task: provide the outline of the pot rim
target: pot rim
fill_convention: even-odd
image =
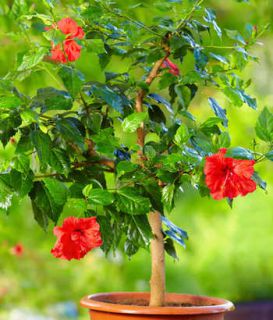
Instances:
[[[188,302],[193,301],[209,305],[205,305],[190,307],[177,307],[173,306],[163,307],[157,307],[143,306],[120,304],[107,302],[103,302],[104,299],[108,300],[127,299],[130,297],[133,299],[143,299],[148,300],[151,294],[147,292],[112,292],[108,293],[98,293],[83,297],[80,302],[82,306],[91,310],[113,313],[153,315],[189,315],[222,313],[234,310],[234,306],[233,303],[227,300],[223,299],[205,296],[200,296],[188,294],[166,293],[166,300],[170,301],[174,299],[179,301],[186,300]]]

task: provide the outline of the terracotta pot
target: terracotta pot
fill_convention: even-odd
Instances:
[[[89,309],[90,316],[92,320],[155,320],[223,320],[225,313],[234,309],[234,307],[232,303],[226,300],[201,296],[197,296],[184,294],[176,294],[170,293],[166,295],[166,303],[174,306],[158,307],[153,307],[137,305],[142,303],[148,305],[149,297],[149,293],[140,293],[122,292],[120,293],[102,293],[84,297],[81,301],[81,305]],[[181,304],[186,305],[188,304],[193,306],[176,306]]]

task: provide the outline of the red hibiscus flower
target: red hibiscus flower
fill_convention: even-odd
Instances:
[[[86,254],[94,248],[98,247],[102,245],[102,241],[100,231],[100,227],[96,220],[96,217],[84,218],[69,217],[64,220],[62,227],[55,227],[53,232],[57,238],[55,245],[51,252],[55,257],[68,260],[75,259],[79,259],[83,258]]]
[[[62,44],[52,44],[51,53],[51,59],[57,62],[66,63],[69,61],[73,61],[77,60],[80,56],[81,50],[81,46],[73,39],[82,39],[85,35],[83,30],[73,19],[69,18],[64,18],[59,21],[51,26],[45,28],[45,30],[58,29],[64,34],[66,35],[66,38]]]
[[[219,200],[224,198],[228,198],[232,199],[240,195],[243,196],[256,190],[256,184],[251,178],[254,173],[254,168],[255,160],[241,160],[228,157],[224,157],[228,149],[219,149],[219,152],[211,156],[206,157],[204,172],[206,176],[205,180],[211,194],[214,199]]]
[[[178,76],[180,75],[180,71],[177,65],[173,63],[170,59],[166,58],[163,63],[162,67],[164,68],[168,68],[169,69],[169,73],[174,74],[172,75]]]
[[[80,56],[81,50],[81,46],[77,44],[77,42],[73,40],[66,40],[64,43],[64,50],[67,57],[68,61],[73,61],[77,60]]]
[[[66,35],[71,39],[71,38],[75,38],[82,39],[84,36],[85,35],[83,29],[72,19],[68,17],[66,18],[64,18],[57,22],[57,26],[62,33]]]
[[[24,248],[22,244],[19,243],[17,244],[13,247],[10,250],[10,252],[11,254],[19,257],[23,255],[24,251]]]
[[[61,44],[54,45],[54,43],[52,43],[51,54],[51,59],[57,62],[66,63],[67,61],[66,57],[65,56],[63,49],[62,50]]]

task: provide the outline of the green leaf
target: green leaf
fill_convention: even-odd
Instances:
[[[69,92],[74,99],[80,91],[85,79],[83,74],[78,70],[70,66],[63,65],[60,69],[58,73],[58,74],[61,78],[66,88]]]
[[[229,126],[228,125],[228,120],[226,116],[226,110],[221,107],[214,98],[209,98],[209,102],[216,116],[223,120],[222,121],[222,122],[225,127]]]
[[[56,148],[52,148],[50,154],[49,161],[49,165],[57,172],[63,174],[67,176],[71,169],[70,166],[70,160],[68,156],[64,150],[62,149]]]
[[[229,149],[226,154],[225,156],[228,157],[236,158],[241,159],[245,159],[252,160],[254,159],[254,155],[253,154],[250,150],[240,147],[234,147],[236,148]]]
[[[45,191],[43,184],[40,182],[35,182],[33,187],[29,194],[30,197],[32,201],[31,200],[35,220],[36,220],[41,227],[45,230],[47,229],[48,225],[48,218],[51,214],[50,213],[51,208],[50,205],[49,200]]]
[[[192,99],[192,94],[190,89],[188,86],[180,85],[176,85],[175,87],[175,91],[177,95],[179,104],[180,104],[184,111],[185,110],[188,108],[188,107]]]
[[[105,206],[109,205],[114,202],[114,197],[112,193],[108,192],[107,190],[101,189],[91,189],[88,193],[87,195],[89,204],[94,205],[101,205]]]
[[[146,214],[150,211],[151,204],[148,198],[144,197],[137,192],[134,188],[126,187],[118,190],[116,194],[117,202],[117,206],[120,211],[133,215]]]
[[[105,47],[104,45],[104,41],[101,39],[88,39],[86,40],[87,46],[87,50],[96,54],[101,54],[106,53]]]
[[[245,45],[246,44],[244,39],[240,33],[236,30],[233,30],[225,29],[227,35],[230,39],[235,40]]]
[[[20,71],[25,71],[31,69],[37,65],[41,62],[48,51],[48,49],[43,47],[39,47],[36,52],[31,52],[24,55],[22,62],[18,68],[17,70]]]
[[[273,114],[267,109],[269,108],[264,108],[259,117],[256,126],[256,133],[259,138],[264,141],[268,142],[272,142],[273,140]]]
[[[48,88],[42,88],[37,90],[37,95],[33,99],[33,106],[35,107],[39,107],[43,113],[52,110],[69,110],[72,108],[73,102],[72,98],[69,94],[68,92],[56,89],[51,87],[46,87]]]
[[[109,87],[105,85],[103,86],[96,85],[92,85],[89,92],[87,93],[91,94],[90,93],[98,97],[104,101],[110,106],[116,110],[121,113],[123,113],[123,108],[124,102],[121,96]]]
[[[222,119],[218,117],[211,117],[209,118],[208,118],[205,122],[200,125],[200,128],[210,128],[222,122]]]
[[[190,135],[188,129],[186,125],[182,123],[176,132],[175,136],[174,137],[174,141],[176,145],[181,146],[182,144],[187,142],[190,137]]]
[[[169,113],[173,114],[174,113],[172,107],[171,103],[161,96],[157,94],[153,93],[150,93],[147,97],[152,99],[158,103],[160,103],[164,105],[169,112]]]
[[[141,123],[145,121],[147,119],[148,115],[146,112],[139,112],[137,113],[135,112],[124,119],[122,124],[122,128],[124,132],[130,133],[134,132],[140,127]]]
[[[21,106],[22,103],[20,99],[16,96],[3,96],[1,97],[0,98],[0,109],[13,109],[18,107]]]
[[[12,204],[11,200],[12,200],[14,194],[14,190],[6,183],[4,174],[0,174],[0,209],[7,210],[11,205]]]
[[[44,188],[50,207],[50,211],[49,209],[48,214],[49,218],[51,218],[53,222],[57,223],[59,217],[67,200],[68,191],[67,188],[64,183],[61,182],[56,179],[50,178],[44,178],[43,181],[45,188]]]
[[[164,248],[167,254],[176,260],[178,260],[178,258],[174,244],[173,240],[171,238],[167,238],[164,242]]]
[[[168,212],[169,212],[173,209],[174,203],[174,194],[175,188],[174,184],[167,184],[162,190],[162,201]]]
[[[271,161],[273,161],[273,151],[271,151],[267,153],[266,152],[265,157]]]
[[[92,131],[94,133],[98,133],[101,128],[102,122],[103,122],[103,118],[102,114],[101,114],[97,112],[93,112],[90,114],[85,118],[83,118],[83,123],[85,123],[86,127]]]
[[[87,209],[87,203],[85,199],[77,198],[69,198],[67,201],[66,205],[67,209],[71,212],[71,214],[77,215],[77,216],[81,215],[85,213]]]
[[[150,120],[151,120],[158,123],[166,123],[166,117],[163,111],[156,105],[151,105],[150,107],[149,105],[148,112],[149,116]]]
[[[52,149],[52,142],[49,135],[44,133],[40,130],[35,130],[31,132],[30,137],[33,144],[37,152],[41,165],[41,167],[42,171],[46,168],[50,160],[50,156]]]
[[[133,162],[127,161],[120,161],[117,166],[116,169],[117,173],[117,177],[120,177],[125,174],[131,172],[135,171],[138,167],[138,165],[131,163]]]
[[[262,179],[259,175],[258,172],[254,172],[253,177],[252,175],[252,179],[261,189],[266,190],[267,186],[267,183],[263,180]]]
[[[210,55],[211,57],[220,62],[224,64],[228,64],[227,65],[230,63],[228,59],[225,57],[221,55],[217,54],[211,52]]]
[[[5,147],[11,137],[15,135],[17,131],[17,129],[21,124],[21,119],[19,113],[13,113],[13,112],[6,118],[0,119],[0,139],[4,147]]]
[[[153,236],[151,228],[148,220],[147,215],[133,215],[132,218],[140,235],[145,246],[149,245],[150,240]]]
[[[231,142],[230,135],[229,136],[228,132],[222,132],[218,139],[218,148],[226,148],[230,147]]]
[[[97,135],[92,136],[92,140],[95,142],[96,146],[96,150],[101,153],[105,154],[111,157],[113,154],[115,150],[119,145],[118,140],[114,135],[113,129],[111,127],[100,130]]]
[[[23,154],[19,154],[14,160],[14,168],[18,171],[24,174],[27,174],[29,172],[30,168],[30,161],[29,157]]]
[[[65,118],[57,120],[56,123],[56,127],[59,132],[64,140],[77,146],[83,151],[85,147],[84,142],[84,138],[81,131],[80,130],[80,126],[81,124],[78,119],[69,117],[70,118]]]

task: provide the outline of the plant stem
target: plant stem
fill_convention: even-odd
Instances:
[[[150,306],[163,306],[165,302],[165,261],[164,244],[164,240],[162,231],[162,227],[161,216],[159,212],[151,212],[149,215],[149,221],[152,231],[154,237],[151,242],[151,256],[152,272],[150,282]]]
[[[153,235],[153,239],[151,241],[151,260],[152,268],[151,272],[150,289],[150,306],[163,306],[165,301],[165,268],[164,245],[164,241],[162,232],[162,228],[161,217],[159,212],[149,212],[149,221]],[[155,78],[159,75],[161,66],[165,60],[170,54],[169,48],[165,48],[166,53],[164,57],[157,61],[154,65],[147,78],[145,82],[149,86],[151,85]],[[141,148],[138,153],[142,166],[145,159],[143,152],[143,148],[145,143],[145,128],[143,122],[137,130],[137,143]],[[143,100],[147,92],[141,88],[137,94],[135,108],[137,112],[143,112]]]
[[[194,4],[192,8],[184,18],[178,25],[176,29],[177,30],[183,27],[192,16],[194,13],[198,8],[204,1],[205,0],[200,0],[198,1]]]

